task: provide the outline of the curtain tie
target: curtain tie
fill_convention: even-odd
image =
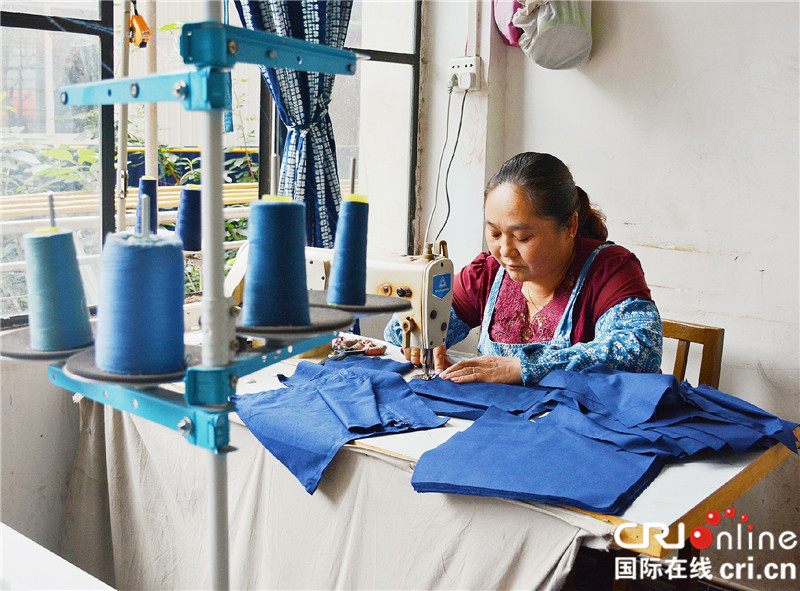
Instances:
[[[305,138],[306,135],[316,126],[320,123],[328,112],[328,108],[325,108],[307,124],[299,124],[291,125],[287,126],[288,129],[300,134],[301,138]]]

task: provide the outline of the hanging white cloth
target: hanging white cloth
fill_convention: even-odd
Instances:
[[[592,46],[591,23],[591,2],[574,0],[521,0],[522,6],[513,14],[512,24],[523,31],[518,40],[520,48],[536,63],[545,68],[557,70],[575,68],[586,62],[589,58]]]

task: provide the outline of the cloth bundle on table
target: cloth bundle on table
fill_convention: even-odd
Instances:
[[[672,375],[628,373],[597,365],[579,372],[556,370],[540,381],[538,388],[484,384],[470,392],[441,380],[422,384],[412,381],[412,386],[438,413],[448,403],[457,412],[478,412],[481,406],[488,408],[474,424],[439,447],[420,456],[411,482],[417,492],[441,492],[487,495],[533,501],[550,502],[611,514],[620,514],[656,476],[665,462],[692,456],[702,452],[729,449],[738,453],[780,442],[795,451],[795,425],[742,400],[706,386],[693,387],[687,382],[679,383]],[[492,391],[496,389],[502,401],[520,400],[520,405],[505,404],[503,409],[492,408]],[[526,417],[550,411],[531,422]],[[520,393],[515,396],[508,389],[518,388]],[[534,390],[526,398],[524,390]]]
[[[613,443],[587,437],[566,429],[550,428],[547,419],[533,422],[492,407],[468,429],[452,436],[447,442],[423,454],[413,472],[412,485],[419,492],[440,492],[499,497],[563,505],[610,514],[619,513],[656,477],[664,462],[655,455],[630,452]]]
[[[237,413],[245,425],[266,448],[295,475],[309,493],[315,492],[325,469],[341,447],[349,441],[373,435],[437,427],[448,421],[436,415],[413,393],[397,370],[407,369],[407,365],[387,359],[374,358],[365,362],[370,368],[342,367],[341,362],[320,365],[305,361],[300,363],[292,377],[279,376],[285,387],[259,393],[236,395],[231,398]]]

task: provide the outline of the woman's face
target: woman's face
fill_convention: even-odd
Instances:
[[[487,243],[491,253],[506,270],[512,279],[519,282],[530,281],[546,283],[560,280],[572,254],[577,226],[577,214],[573,214],[566,227],[560,227],[555,221],[537,216],[527,198],[512,185],[505,183],[498,186],[487,194],[485,201],[485,230]]]

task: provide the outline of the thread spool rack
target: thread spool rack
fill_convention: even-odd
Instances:
[[[197,112],[201,140],[203,190],[201,198],[202,266],[202,358],[184,373],[185,396],[157,383],[127,383],[123,377],[115,381],[94,380],[78,377],[66,369],[69,361],[52,364],[48,370],[49,379],[56,385],[122,411],[131,413],[180,432],[188,442],[209,450],[209,502],[211,583],[214,589],[228,589],[227,492],[226,452],[230,451],[228,413],[232,409],[228,398],[234,393],[238,378],[282,360],[325,344],[354,322],[353,315],[339,310],[332,310],[334,320],[308,330],[267,334],[267,348],[235,356],[233,345],[237,333],[247,333],[246,329],[236,329],[236,311],[232,299],[224,297],[222,114],[231,107],[225,88],[230,80],[230,69],[238,63],[250,63],[268,67],[351,75],[356,71],[356,55],[348,51],[222,24],[222,5],[220,0],[205,0],[203,22],[184,24],[180,40],[180,52],[185,64],[195,66],[193,71],[91,82],[59,89],[60,102],[65,105],[102,105],[178,101],[188,110]]]

